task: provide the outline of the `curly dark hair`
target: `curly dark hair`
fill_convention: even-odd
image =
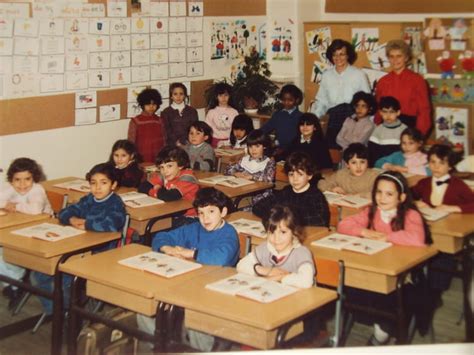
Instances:
[[[156,160],[156,165],[158,166],[165,163],[172,162],[176,162],[179,168],[190,168],[190,162],[188,154],[181,148],[174,146],[165,146],[158,154]]]
[[[155,89],[147,88],[140,92],[140,93],[137,97],[137,102],[143,110],[145,105],[153,103],[160,107],[162,103],[162,98],[160,93]]]
[[[431,156],[434,155],[438,157],[439,159],[447,161],[450,168],[453,168],[461,159],[460,155],[454,152],[450,146],[443,144],[434,144],[429,150],[427,154],[428,154],[428,160],[429,162]]]
[[[352,65],[356,60],[357,58],[357,53],[356,53],[354,48],[351,43],[341,39],[334,39],[328,48],[326,52],[326,57],[333,65],[334,63],[333,56],[336,51],[342,49],[342,48],[346,48],[346,52],[348,56],[348,63]]]
[[[228,105],[235,108],[232,96],[232,92],[233,90],[231,85],[224,82],[219,82],[221,83],[217,83],[211,88],[212,92],[211,94],[210,92],[210,98],[208,106],[210,110],[218,106],[218,96],[222,94],[226,93],[230,96],[229,97]]]
[[[356,104],[360,101],[362,101],[367,105],[368,109],[368,113],[369,115],[373,115],[376,111],[377,105],[376,101],[373,95],[370,94],[362,91],[361,91],[354,93],[351,103],[351,107],[352,105],[355,109]]]
[[[24,172],[26,171],[31,173],[34,182],[37,183],[44,178],[43,172],[40,166],[36,161],[25,157],[21,157],[23,158],[18,158],[13,161],[10,165],[7,172],[7,181],[11,183],[16,173]]]
[[[301,104],[304,96],[302,91],[295,85],[291,84],[287,84],[282,87],[279,94],[278,95],[278,99],[280,99],[281,100],[284,94],[288,94],[295,98],[297,106]]]
[[[284,165],[284,170],[287,175],[291,172],[296,172],[300,170],[304,172],[308,175],[312,175],[314,176],[317,172],[317,168],[314,162],[308,154],[300,151],[297,151],[290,154],[287,158]]]
[[[193,202],[193,207],[197,210],[199,207],[214,206],[218,207],[221,212],[225,206],[230,212],[232,209],[232,203],[230,199],[222,192],[212,187],[207,187],[199,190],[196,194],[196,196]]]

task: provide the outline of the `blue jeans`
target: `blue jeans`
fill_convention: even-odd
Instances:
[[[34,271],[31,276],[31,280],[33,285],[45,291],[49,292],[53,291],[54,282],[54,278],[55,277]],[[62,282],[63,292],[64,308],[67,309],[69,308],[70,298],[70,291],[72,283],[72,276],[63,273],[63,278]],[[53,304],[52,300],[42,297],[38,297],[41,303],[43,308],[43,312],[50,316],[53,312]]]

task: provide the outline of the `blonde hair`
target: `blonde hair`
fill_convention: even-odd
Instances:
[[[410,47],[405,41],[401,40],[392,40],[387,43],[385,50],[387,58],[392,50],[399,50],[406,56],[407,60],[407,62],[411,61],[412,57],[412,52]]]

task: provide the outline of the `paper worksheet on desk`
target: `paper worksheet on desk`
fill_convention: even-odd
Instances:
[[[249,185],[254,183],[253,181],[242,178],[238,178],[233,176],[218,175],[210,177],[199,179],[199,182],[204,183],[202,184],[218,185],[230,187],[234,188]]]
[[[119,195],[123,201],[125,205],[132,208],[136,208],[150,206],[164,203],[165,202],[159,199],[155,198],[154,198],[143,193],[133,192],[128,192]]]
[[[419,208],[419,210],[425,219],[429,221],[436,221],[440,219],[444,218],[450,214],[450,212],[438,210],[433,208],[425,207],[421,208]]]
[[[86,180],[80,179],[76,179],[74,180],[73,180],[62,183],[55,184],[54,187],[56,187],[71,190],[82,192],[90,192],[90,185],[88,181]]]
[[[85,233],[85,230],[81,230],[70,226],[63,226],[55,224],[47,223],[43,223],[37,225],[13,231],[12,230],[12,234],[26,237],[30,237],[48,241],[57,241],[76,236]]]
[[[238,231],[236,232],[246,234],[254,236],[261,238],[266,238],[266,232],[264,227],[261,221],[257,221],[244,218],[239,219],[234,221],[228,222]]]
[[[329,204],[340,205],[338,206],[357,208],[361,208],[367,206],[371,204],[371,200],[355,195],[345,195],[332,192],[328,191],[325,191],[324,194]]]
[[[318,240],[311,243],[312,246],[322,247],[340,250],[347,250],[361,253],[371,255],[379,252],[383,250],[392,246],[392,243],[382,241],[374,240],[358,237],[351,236],[338,233],[334,233],[326,237]]]

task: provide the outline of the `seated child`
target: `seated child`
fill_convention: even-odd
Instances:
[[[418,208],[425,207],[430,207],[449,212],[462,213],[474,213],[474,192],[460,179],[449,174],[455,165],[456,161],[456,155],[449,146],[437,144],[432,146],[428,153],[428,157],[429,167],[432,173],[432,177],[428,177],[419,181],[413,189],[414,196],[417,201]]]
[[[138,164],[138,157],[135,145],[131,142],[127,140],[118,140],[113,145],[111,154],[109,158],[109,163],[116,168],[114,171],[119,186],[130,187],[138,187],[140,184],[143,177],[143,173]]]
[[[282,87],[279,95],[279,99],[283,108],[272,115],[271,119],[262,126],[263,133],[270,134],[273,130],[275,132],[278,148],[284,152],[298,135],[298,122],[302,114],[297,107],[302,103],[303,97],[302,91],[296,86],[292,84],[289,84]]]
[[[343,168],[328,176],[322,179],[318,182],[318,186],[321,191],[328,191],[343,194],[357,194],[368,199],[372,190],[373,184],[379,172],[368,168],[368,153],[367,148],[361,143],[351,143],[343,153],[343,158],[346,164],[347,168]]]
[[[381,98],[379,105],[379,111],[383,120],[382,124],[376,127],[370,136],[368,145],[369,153],[369,166],[373,167],[376,161],[381,158],[389,155],[399,150],[401,134],[407,126],[400,121],[398,117],[400,116],[400,103],[396,98],[389,96]]]
[[[353,106],[355,113],[344,121],[343,125],[336,138],[336,143],[344,150],[352,143],[360,143],[367,145],[370,136],[375,128],[375,124],[372,122],[371,117],[375,112],[376,108],[376,103],[374,98],[371,94],[361,91],[354,94],[351,104]]]
[[[300,151],[307,153],[316,165],[317,169],[331,169],[333,165],[329,152],[328,146],[323,133],[319,120],[316,115],[309,113],[303,113],[299,119],[299,129],[300,135],[296,137],[289,148],[288,148],[286,156],[293,152]]]
[[[208,265],[233,266],[237,263],[240,253],[237,233],[233,227],[224,220],[231,205],[229,198],[214,188],[203,188],[196,195],[193,205],[197,211],[199,219],[198,223],[189,224],[167,232],[160,232],[155,234],[152,244],[152,249],[169,255],[191,260]],[[214,337],[195,331],[188,330],[191,346],[207,352],[211,350],[214,342]],[[155,318],[138,315],[137,319],[140,329],[152,335],[155,331]]]
[[[155,160],[156,156],[165,144],[165,133],[162,119],[154,113],[159,109],[159,108],[162,103],[162,98],[159,92],[155,89],[146,88],[140,93],[137,98],[138,103],[143,110],[141,114],[131,119],[129,124],[128,135],[128,140],[135,144],[139,155],[146,162],[152,162]]]
[[[267,233],[266,242],[262,243],[252,252],[239,261],[237,265],[237,272],[264,277],[271,280],[278,281],[284,284],[300,288],[309,288],[314,285],[314,279],[316,272],[312,254],[302,243],[304,239],[304,235],[303,226],[289,207],[282,205],[276,205],[270,211],[268,215],[262,221]]]
[[[188,130],[188,143],[181,147],[185,150],[189,157],[191,166],[193,170],[207,171],[211,171],[215,170],[215,160],[216,160],[214,151],[211,145],[212,137],[212,129],[206,122],[200,121],[196,121],[191,124]]]
[[[254,130],[253,122],[251,118],[245,114],[239,114],[233,119],[231,130],[230,137],[228,141],[223,141],[219,142],[219,147],[224,147],[229,146],[234,149],[245,149],[247,146],[247,137],[250,132]]]
[[[262,200],[253,206],[252,212],[261,218],[266,218],[272,207],[276,204],[283,204],[289,206],[292,210],[301,220],[304,226],[323,226],[327,227],[329,224],[329,208],[326,199],[312,179],[316,172],[316,167],[308,155],[303,152],[293,152],[287,159],[285,163],[284,168],[289,180],[290,185]]]
[[[253,131],[248,135],[247,142],[247,148],[248,154],[241,158],[239,162],[227,167],[225,174],[254,181],[267,182],[272,183],[275,178],[276,165],[274,160],[270,158],[270,147],[271,143],[269,137],[259,129]],[[268,196],[272,191],[267,190],[262,193],[252,197],[252,205],[264,198]]]
[[[86,178],[90,182],[91,193],[81,198],[78,203],[70,205],[59,212],[58,218],[61,223],[65,225],[70,225],[79,229],[98,232],[117,232],[122,230],[126,219],[126,213],[124,205],[121,199],[114,191],[117,186],[117,180],[114,173],[114,167],[107,163],[103,163],[95,166],[87,173]],[[39,272],[33,272],[33,283],[47,291],[52,292],[53,286],[53,277]],[[63,289],[66,305],[68,304],[69,290],[72,278],[64,276],[63,281]],[[46,298],[40,297],[45,314],[52,314],[52,301]],[[111,249],[116,247],[118,241],[112,241],[106,245],[97,247],[92,251],[95,253]]]
[[[188,127],[194,122],[198,120],[198,115],[197,110],[186,103],[189,99],[186,86],[182,83],[178,82],[170,83],[169,90],[170,105],[161,112],[161,117],[165,126],[166,134],[166,144],[172,146],[178,143],[185,144],[188,136]]]
[[[387,172],[377,176],[372,192],[372,205],[360,212],[345,218],[338,224],[337,231],[344,234],[377,240],[390,242],[397,245],[422,247],[431,243],[429,232],[421,215],[414,204],[406,179],[399,172]],[[395,292],[388,295],[383,295],[366,291],[348,289],[348,300],[358,299],[357,303],[361,303],[369,307],[383,308],[385,310],[392,310],[395,305]],[[374,333],[369,340],[369,344],[374,345],[386,344],[390,339],[391,324],[385,320],[373,317]],[[416,294],[410,303],[425,302],[428,300],[415,300]]]
[[[189,168],[190,163],[189,158],[185,151],[178,147],[168,146],[161,150],[157,157],[156,164],[159,169],[159,173],[153,175],[141,184],[138,190],[151,196],[164,201],[173,201],[183,199],[193,201],[199,188],[198,182]],[[192,217],[196,215],[194,209],[186,211],[185,216]]]
[[[0,191],[0,209],[4,209],[7,212],[17,212],[34,215],[44,213],[49,214],[53,213],[52,209],[42,185],[38,184],[43,175],[41,168],[34,160],[27,158],[16,158],[10,165],[7,172],[7,178],[8,184],[4,185]],[[0,274],[18,280],[22,278],[25,272],[24,268],[8,263],[3,260],[3,248],[0,246]],[[3,289],[3,294],[10,298],[9,307],[13,307],[19,298],[21,291],[15,286],[8,286]]]
[[[401,139],[401,150],[379,159],[375,163],[374,167],[390,171],[397,171],[401,173],[407,173],[419,175],[431,175],[429,168],[428,169],[427,155],[421,150],[423,145],[423,137],[420,131],[415,128],[407,127],[401,134],[400,141]]]

